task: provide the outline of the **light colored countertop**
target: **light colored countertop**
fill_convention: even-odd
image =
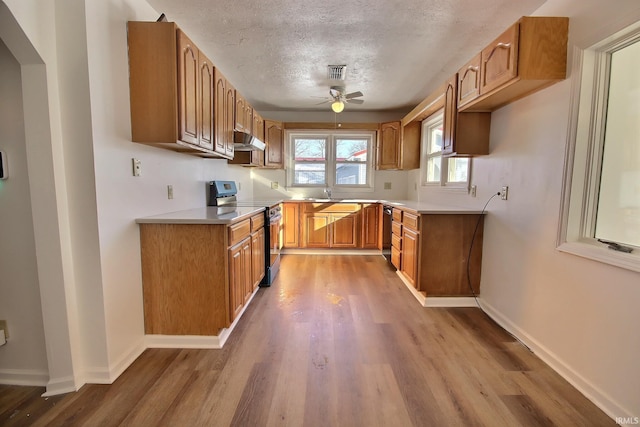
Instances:
[[[204,207],[167,213],[163,214],[136,219],[136,223],[142,224],[147,223],[172,224],[230,224],[252,216],[265,210],[265,207]]]
[[[311,198],[297,199],[284,200],[287,202],[329,203],[379,203],[412,211],[419,214],[478,214],[482,213],[482,209],[461,207],[445,205],[440,205],[426,202],[422,202],[407,200],[390,200],[368,199],[332,199]]]

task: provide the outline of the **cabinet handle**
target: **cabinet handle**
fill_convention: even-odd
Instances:
[[[484,62],[487,63],[491,58],[495,52],[498,48],[506,49],[510,49],[511,45],[511,43],[498,43],[492,50]]]

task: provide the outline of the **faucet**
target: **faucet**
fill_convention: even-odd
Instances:
[[[332,197],[331,192],[332,194],[332,191],[330,187],[326,187],[324,190],[324,192],[327,196],[328,199],[331,199]]]

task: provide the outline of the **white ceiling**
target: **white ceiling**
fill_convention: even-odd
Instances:
[[[546,0],[263,0],[147,0],[160,13],[165,13],[169,21],[175,21],[254,107],[257,111],[328,110],[329,104],[317,105],[328,93],[327,64],[347,64],[346,92],[363,91],[365,103],[361,105],[347,104],[347,109],[354,111],[409,111],[474,55],[520,17],[531,14]]]

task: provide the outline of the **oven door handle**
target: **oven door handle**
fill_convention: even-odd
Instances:
[[[282,217],[281,213],[276,215],[274,215],[269,218],[269,223],[275,223],[280,221]]]

